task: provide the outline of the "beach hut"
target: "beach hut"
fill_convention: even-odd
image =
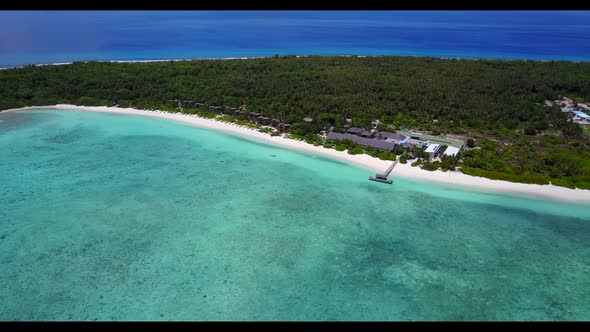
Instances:
[[[210,105],[209,110],[216,113],[220,113],[224,111],[223,110],[222,107],[218,106],[211,106]],[[227,114],[227,109],[226,112],[223,112]]]
[[[279,131],[283,133],[287,131],[290,125],[287,123],[280,123],[278,126]]]

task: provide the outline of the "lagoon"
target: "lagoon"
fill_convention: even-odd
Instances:
[[[368,181],[369,171],[326,158],[301,153],[223,133],[159,119],[87,112],[42,110],[0,113],[0,320],[588,320],[590,316],[590,210],[588,206],[466,190],[397,178],[392,186]]]

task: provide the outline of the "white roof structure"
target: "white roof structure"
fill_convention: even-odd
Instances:
[[[439,149],[441,145],[439,144],[429,144],[425,151],[427,153],[435,153]]]
[[[587,114],[581,111],[572,111],[572,113],[573,113],[577,116],[581,118],[588,119],[590,119],[590,116]]]
[[[460,150],[461,149],[452,146],[448,146],[444,153],[443,154],[448,156],[455,157]]]

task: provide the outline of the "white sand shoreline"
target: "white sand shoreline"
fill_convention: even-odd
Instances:
[[[39,109],[53,109],[98,112],[116,114],[138,115],[162,118],[168,119],[205,128],[213,129],[248,137],[285,147],[318,155],[326,156],[356,165],[374,172],[381,172],[391,165],[391,161],[385,161],[366,155],[351,155],[347,153],[308,144],[302,141],[290,139],[279,136],[271,136],[253,129],[187,114],[113,107],[90,107],[61,104],[48,106],[33,106],[16,109],[6,110],[2,112],[21,111]],[[428,171],[413,167],[409,164],[398,164],[391,174],[392,178],[396,176],[421,181],[430,181],[448,185],[481,190],[489,192],[500,192],[565,202],[590,204],[590,190],[574,189],[550,185],[523,184],[477,177],[455,172]]]
[[[176,58],[162,59],[155,59],[119,60],[115,59],[105,60],[77,60],[48,63],[33,63],[1,67],[0,70],[6,70],[23,68],[29,66],[42,66],[65,65],[70,65],[74,63],[86,63],[90,62],[109,63],[140,63],[163,62],[180,62],[210,60],[216,61],[233,60],[244,60],[257,59],[274,58],[274,54],[269,55],[245,56],[203,57]],[[444,60],[458,60],[481,61],[499,60],[502,61],[528,61],[545,62],[552,61],[546,59],[524,58],[494,57],[461,56],[423,55],[407,54],[403,53],[393,54],[360,54],[356,53],[346,54],[320,54],[311,53],[307,54],[282,54],[278,56],[310,57],[316,56],[329,57],[348,57],[369,58],[392,57],[434,58]],[[553,59],[556,61],[572,62],[577,63],[590,61],[586,59],[579,60],[569,59]]]

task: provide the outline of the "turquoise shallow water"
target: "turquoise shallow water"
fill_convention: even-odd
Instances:
[[[469,191],[395,178],[393,186],[366,181],[370,172],[335,161],[159,119],[66,111],[31,111],[0,114],[0,320],[590,320],[590,207]]]

